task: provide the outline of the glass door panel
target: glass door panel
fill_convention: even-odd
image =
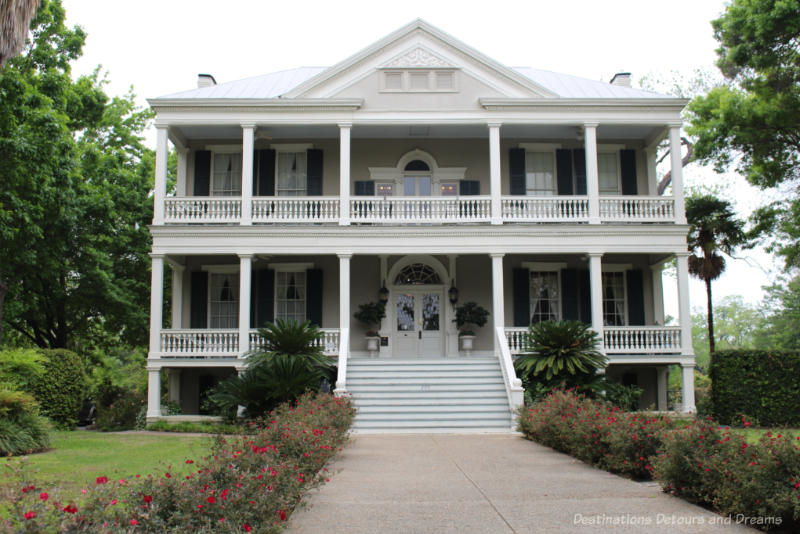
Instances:
[[[422,294],[422,329],[425,331],[439,331],[440,327],[440,295],[436,294]]]
[[[401,332],[414,331],[414,325],[415,309],[414,311],[415,300],[413,294],[399,294],[397,298],[396,321],[397,319],[397,330]]]

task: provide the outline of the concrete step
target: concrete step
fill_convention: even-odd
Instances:
[[[502,380],[502,372],[496,367],[488,367],[485,369],[477,369],[469,368],[453,370],[445,369],[401,369],[397,370],[369,369],[352,369],[348,368],[347,375],[348,380],[355,380],[360,378],[383,377],[421,378],[436,377],[457,377],[461,378],[470,377],[483,378],[490,377]]]
[[[512,426],[512,421],[510,417],[505,419],[482,419],[460,420],[456,419],[448,420],[443,419],[426,421],[366,421],[364,422],[357,420],[354,425],[354,429],[421,429],[444,428],[459,428],[480,429],[489,428],[510,430]]]
[[[455,397],[376,397],[363,397],[355,398],[354,402],[357,407],[380,407],[384,406],[397,407],[436,406],[462,406],[478,402],[481,406],[494,405],[508,407],[507,400],[507,396],[504,394],[491,397],[484,396],[479,399],[466,395]]]
[[[390,406],[384,405],[364,405],[357,402],[356,406],[358,414],[362,416],[377,414],[402,414],[409,415],[414,414],[437,415],[458,414],[473,413],[471,414],[498,413],[508,415],[509,411],[508,405],[498,404],[480,404],[444,405],[394,405]]]

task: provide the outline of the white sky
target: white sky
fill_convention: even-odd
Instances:
[[[104,0],[64,0],[68,24],[82,26],[88,34],[83,56],[75,65],[74,74],[90,73],[98,64],[109,74],[108,94],[123,94],[132,86],[140,104],[147,105],[144,99],[195,88],[197,73],[211,73],[219,83],[301,66],[327,66],[335,64],[418,17],[434,25],[507,66],[527,66],[607,81],[618,71],[631,71],[635,79],[649,73],[668,75],[670,71],[690,72],[699,67],[713,68],[716,45],[710,23],[724,8],[723,0],[672,0],[665,2],[630,0],[493,1],[489,2],[408,0],[398,3],[305,0],[285,2],[240,0],[139,0],[134,9],[127,3]],[[745,260],[728,261],[728,271],[714,284],[715,298],[739,293],[751,302],[759,301],[768,278],[760,268],[751,268]],[[687,182],[727,181],[735,184],[729,195],[744,216],[757,204],[758,192],[735,175],[720,177],[693,164],[685,169]],[[693,279],[691,288],[692,308],[705,306],[704,285]],[[665,276],[665,303],[668,314],[677,315],[674,292]],[[760,252],[741,254],[765,268],[772,268],[772,259]]]

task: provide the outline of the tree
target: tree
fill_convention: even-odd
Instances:
[[[717,65],[729,83],[725,86],[714,88],[706,95],[695,98],[689,105],[690,121],[689,133],[696,137],[694,155],[698,160],[714,163],[716,171],[721,172],[733,165],[753,184],[763,189],[784,186],[782,197],[790,196],[790,200],[778,200],[754,213],[755,231],[771,237],[770,248],[784,256],[787,267],[800,264],[800,176],[797,166],[800,161],[800,10],[800,0],[733,0],[718,20],[713,20],[714,36],[719,42]]]
[[[31,20],[39,4],[39,0],[3,0],[0,4],[0,69],[4,66],[8,59],[19,53],[23,47],[29,28]]]
[[[28,343],[51,348],[70,348],[109,336],[130,344],[142,344],[147,337],[150,238],[147,226],[152,217],[151,182],[154,155],[142,143],[141,134],[152,114],[135,108],[132,94],[111,99],[105,94],[99,72],[72,80],[69,63],[80,56],[86,34],[79,28],[66,28],[64,11],[59,0],[44,0],[32,23],[32,37],[22,55],[11,59],[0,75],[0,227],[0,325],[7,326]]]
[[[787,282],[783,281],[766,288],[765,306],[767,313],[756,336],[756,342],[758,346],[770,349],[791,350],[800,350],[800,276],[796,276]]]
[[[714,317],[715,349],[726,349],[751,348],[756,346],[756,340],[760,335],[765,312],[761,307],[747,303],[740,295],[730,295],[724,297],[714,305]],[[709,357],[709,352],[707,312],[692,313],[692,330],[693,344],[698,370],[704,373],[708,371]]]
[[[726,267],[722,254],[731,255],[737,247],[748,247],[749,243],[744,231],[744,222],[736,218],[730,203],[710,195],[686,197],[686,216],[690,228],[687,236],[688,248],[692,253],[688,259],[689,272],[704,282],[706,287],[709,352],[712,356],[715,349],[714,324],[711,283],[723,273]]]

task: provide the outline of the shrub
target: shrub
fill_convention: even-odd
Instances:
[[[644,390],[636,385],[626,385],[616,382],[605,380],[602,386],[604,392],[603,396],[609,404],[620,407],[623,411],[634,411],[638,410],[640,400]]]
[[[0,384],[22,391],[32,392],[33,385],[45,372],[45,357],[38,351],[34,349],[7,349],[0,352]]]
[[[725,424],[734,424],[738,421],[740,414],[747,414],[758,419],[765,426],[800,426],[800,383],[800,351],[776,351],[742,349],[716,351],[709,371],[712,381],[712,407],[715,419]]]
[[[40,404],[42,414],[48,417],[58,426],[64,428],[74,428],[84,398],[87,394],[87,382],[83,360],[73,352],[61,349],[40,351],[44,357],[44,374],[36,378],[32,386],[32,392]]]
[[[114,431],[127,430],[137,428],[137,422],[138,416],[141,410],[146,407],[146,397],[145,393],[134,390],[122,390],[113,397],[108,405],[102,404],[98,406],[96,424],[99,429],[105,431]],[[107,396],[104,401],[108,400]]]
[[[543,374],[544,381],[552,383],[561,380],[583,377],[594,378],[598,369],[605,367],[606,359],[596,348],[600,337],[587,324],[577,321],[543,321],[530,326],[526,339],[525,353],[515,360],[515,367],[521,376],[532,382],[538,375]]]
[[[25,392],[0,388],[0,419],[16,417],[23,414],[30,414],[34,415],[38,414],[39,406],[33,396]]]
[[[452,321],[456,323],[460,335],[475,335],[475,331],[469,327],[471,324],[478,328],[482,327],[487,323],[489,315],[489,311],[475,302],[466,302],[455,309],[455,317]]]
[[[0,388],[0,456],[24,454],[45,449],[49,446],[49,428],[46,420],[37,415],[39,407],[34,398],[28,393]]]

